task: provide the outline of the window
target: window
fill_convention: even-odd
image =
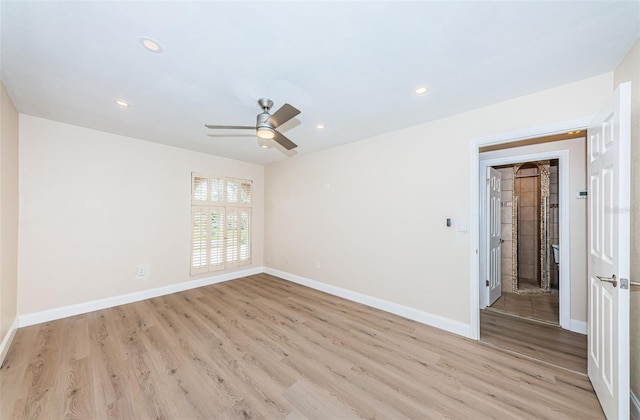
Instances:
[[[192,172],[191,251],[191,275],[194,275],[251,264],[251,231],[252,181],[211,176]]]

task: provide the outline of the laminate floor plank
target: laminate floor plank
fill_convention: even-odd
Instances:
[[[174,339],[173,344],[182,356],[185,364],[189,364],[198,379],[198,386],[209,391],[209,404],[221,412],[236,404],[245,397],[231,378],[234,376],[234,372],[230,371],[222,358],[215,358],[218,346],[224,342],[214,343],[213,335],[191,323],[185,326],[183,319],[169,300],[165,297],[149,300],[149,304],[159,315],[159,328],[164,328],[165,332]]]
[[[313,420],[351,418],[358,415],[347,406],[343,405],[338,401],[328,392],[324,388],[319,388],[308,382],[302,379],[287,389],[284,394],[286,398],[292,402],[303,416]]]
[[[467,339],[351,301],[345,300],[265,274],[257,275],[19,329],[0,370],[0,419],[42,419],[65,418],[100,419],[287,419],[291,420],[372,418],[397,420],[406,418],[499,419],[600,419],[604,417],[588,379],[583,374],[516,354],[516,350],[535,352],[568,364],[578,359],[582,339],[572,336],[553,337],[537,324],[527,332],[542,348],[517,341],[523,325],[498,315],[482,316],[483,339],[495,340],[489,344]]]
[[[220,336],[216,343],[209,341],[212,335],[202,328],[196,337],[204,337],[203,342],[208,342],[210,346],[210,352],[214,351],[216,362],[223,362],[217,367],[228,375],[237,377],[242,381],[235,381],[246,385],[242,390],[246,404],[250,403],[252,399],[262,402],[263,406],[271,410],[271,416],[281,417],[289,411],[290,406],[278,393],[273,391],[278,389],[277,385],[269,374],[260,369],[251,369],[251,366],[243,362],[247,352],[247,347],[228,338],[233,336],[245,338],[248,333],[240,334],[234,334],[235,330],[229,330],[225,335]],[[195,326],[198,320],[195,311],[189,311],[189,313],[177,313],[178,317],[173,320],[174,325],[179,324]],[[167,296],[166,298],[170,308],[178,308],[175,301],[175,296]],[[232,318],[228,318],[236,325],[235,329],[244,324]],[[227,303],[220,301],[218,305],[218,310]],[[195,333],[195,329],[190,329],[190,333]]]
[[[492,310],[482,310],[480,316],[480,322],[481,340],[504,349],[529,356],[557,366],[584,374],[587,374],[587,341],[584,335],[565,330],[557,326],[545,324],[526,319],[515,317]]]

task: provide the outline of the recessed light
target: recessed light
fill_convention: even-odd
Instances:
[[[316,125],[316,128],[319,129],[324,129],[325,127],[325,125],[321,123],[320,123]]]
[[[269,147],[266,145],[261,145],[260,147],[264,149],[267,149]]]
[[[140,40],[141,44],[148,50],[155,53],[159,53],[163,51],[163,49],[158,42],[150,38],[144,37],[143,36]]]
[[[115,103],[120,106],[126,108],[128,108],[130,104],[125,101],[121,100],[116,100]]]
[[[572,135],[580,133],[580,130],[576,130],[578,131],[571,131],[566,134]]]
[[[419,95],[422,95],[426,93],[427,92],[427,88],[425,87],[420,87],[416,89],[415,88],[415,93]]]

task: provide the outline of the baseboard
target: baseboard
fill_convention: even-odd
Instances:
[[[3,338],[2,342],[0,344],[0,366],[1,366],[9,349],[13,339],[17,331],[19,323],[17,316],[7,332]]]
[[[18,326],[23,327],[90,312],[130,303],[178,292],[223,282],[264,272],[264,267],[258,267],[249,269],[226,273],[174,284],[157,288],[145,290],[128,294],[61,307],[34,313],[19,316],[18,321]]]
[[[296,275],[271,268],[266,267],[264,272],[284,279],[299,284],[349,300],[360,303],[419,322],[431,326],[442,329],[471,339],[471,326],[468,324],[422,311],[399,304],[346,289],[320,282]]]
[[[4,338],[0,347],[0,363],[5,354],[18,327],[23,327],[130,303],[178,292],[227,281],[262,273],[266,273],[318,290],[343,298],[360,303],[466,337],[472,338],[471,329],[469,324],[419,310],[389,301],[303,277],[286,272],[266,267],[256,267],[254,268],[221,274],[166,286],[98,300],[71,305],[19,316],[9,332]],[[570,330],[582,334],[587,334],[587,323],[583,321],[571,320]]]
[[[573,332],[579,333],[585,335],[587,334],[587,324],[586,322],[572,319],[570,321],[570,326],[569,330]]]
[[[640,401],[633,391],[630,391],[630,418],[633,420],[640,420]]]

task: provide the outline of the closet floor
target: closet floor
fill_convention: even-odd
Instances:
[[[559,325],[559,299],[557,294],[545,294],[541,295],[529,294],[519,294],[503,292],[490,308],[527,318],[531,318],[553,323]]]

